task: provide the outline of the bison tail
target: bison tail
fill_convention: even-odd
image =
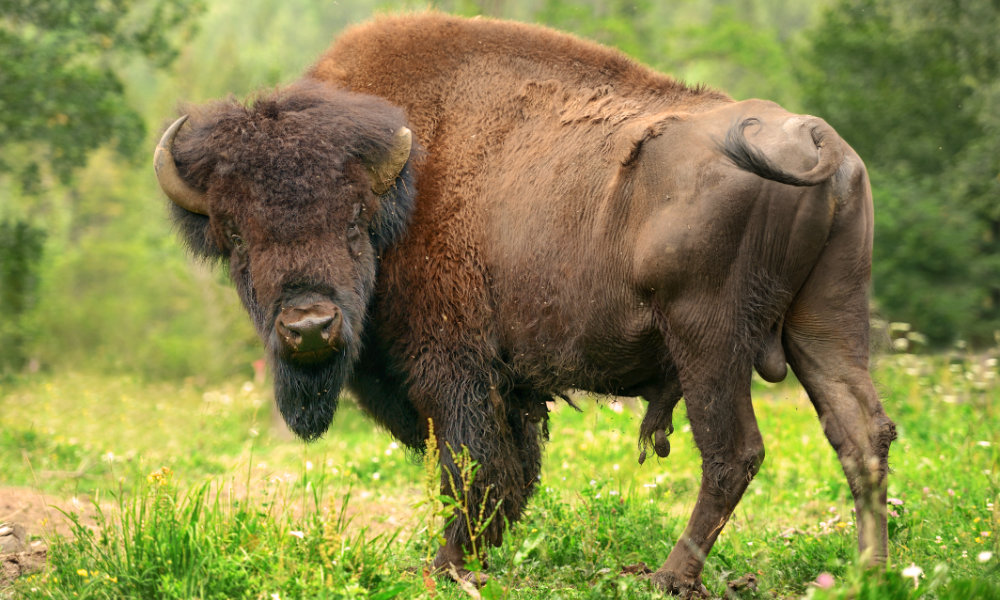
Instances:
[[[764,124],[758,117],[745,118],[730,127],[724,141],[719,143],[719,150],[739,168],[770,180],[796,186],[812,186],[820,184],[832,177],[843,162],[845,143],[831,126],[821,119],[809,116],[790,115],[779,128]],[[794,162],[801,163],[809,161],[811,157],[816,157],[814,166],[801,172],[783,167],[782,163]],[[747,138],[746,129],[756,125],[759,129],[756,135],[761,141],[760,145],[753,144]]]

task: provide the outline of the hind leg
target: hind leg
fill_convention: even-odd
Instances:
[[[842,257],[852,258],[858,246],[834,240],[825,257],[797,296],[788,313],[783,340],[788,362],[807,392],[818,414],[826,437],[836,451],[852,493],[857,516],[859,548],[863,559],[870,564],[886,563],[888,550],[886,501],[889,446],[895,437],[895,426],[887,416],[877,396],[869,371],[869,321],[866,277],[861,272],[854,278],[857,284],[845,286],[842,264],[864,264],[862,260],[846,261]]]
[[[685,400],[694,437],[702,457],[702,479],[695,506],[685,529],[663,565],[651,576],[654,583],[666,592],[679,594],[704,593],[700,577],[707,556],[719,535],[763,461],[764,451],[763,443],[750,402],[749,385],[739,385],[737,389],[716,388],[710,393],[699,392],[687,393]],[[749,382],[749,372],[744,376]]]
[[[686,328],[682,324],[671,323],[669,342],[671,354],[675,359],[693,436],[702,458],[702,479],[695,506],[684,531],[664,563],[651,577],[659,588],[669,593],[684,595],[704,594],[701,573],[707,556],[762,462],[764,455],[763,439],[758,428],[750,398],[751,356],[727,342],[733,337],[724,334],[709,339],[699,321]]]
[[[826,437],[836,451],[851,490],[857,515],[859,548],[863,560],[871,564],[886,563],[888,550],[886,501],[889,445],[895,437],[895,426],[887,416],[877,396],[869,373],[866,336],[854,337],[840,332],[828,331],[818,336],[815,330],[808,332],[803,328],[789,327],[784,338],[789,363],[806,390],[818,414]]]

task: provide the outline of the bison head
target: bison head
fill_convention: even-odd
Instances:
[[[401,110],[377,98],[351,93],[316,82],[300,82],[244,105],[228,100],[191,108],[164,133],[154,157],[158,181],[172,202],[172,212],[181,234],[195,254],[227,263],[238,292],[267,349],[274,372],[276,401],[288,426],[303,439],[314,439],[327,430],[336,409],[338,396],[359,355],[366,310],[373,289],[380,253],[402,233],[412,210],[414,193],[410,164],[411,136]]]

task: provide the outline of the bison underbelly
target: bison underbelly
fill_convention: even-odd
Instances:
[[[655,324],[650,310],[624,319],[620,315],[609,319],[570,317],[571,311],[552,314],[556,308],[550,304],[535,314],[523,311],[500,321],[503,332],[501,336],[504,359],[516,379],[537,388],[555,391],[572,388],[610,394],[635,395],[635,389],[660,381],[669,369],[670,361],[661,331]]]

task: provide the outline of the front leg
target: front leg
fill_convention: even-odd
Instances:
[[[442,493],[456,499],[455,519],[445,528],[445,543],[439,550],[433,564],[435,571],[479,585],[486,583],[485,574],[469,571],[467,561],[474,557],[484,570],[486,566],[486,552],[489,546],[500,546],[506,525],[517,521],[536,485],[541,464],[541,426],[537,411],[526,410],[522,398],[510,396],[504,399],[497,390],[487,385],[478,389],[486,396],[478,401],[474,386],[471,395],[457,405],[444,404],[435,424],[442,468]]]

